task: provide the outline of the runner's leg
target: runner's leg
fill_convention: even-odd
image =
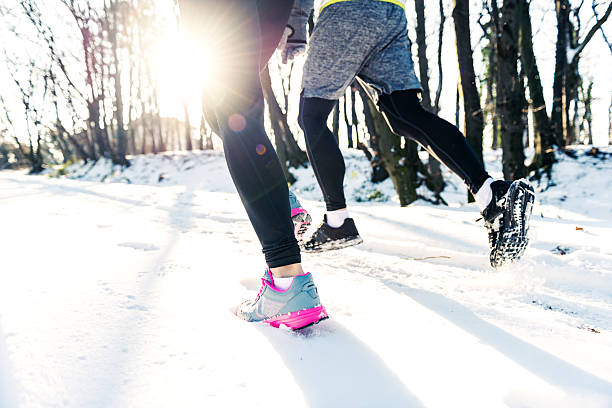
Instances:
[[[214,51],[215,61],[218,65],[214,78],[215,86],[208,96],[223,138],[224,152],[230,173],[251,222],[261,243],[267,263],[272,269],[300,263],[300,253],[291,220],[287,184],[278,158],[264,128],[264,103],[259,76],[262,44],[259,15],[266,10],[258,10],[256,2],[245,0],[202,1],[182,0],[181,7],[183,22],[187,29],[209,44]],[[291,9],[292,1],[278,2],[277,7]]]
[[[475,154],[458,128],[423,108],[418,96],[420,90],[403,90],[381,95],[379,102],[379,107],[386,117],[393,131],[402,136],[407,137],[419,143],[431,154],[455,173],[464,181],[471,193],[475,195],[489,177],[482,164]]]
[[[345,198],[343,188],[343,182],[345,174],[345,166],[342,154],[339,148],[338,143],[327,125],[327,118],[338,101],[319,98],[306,98],[302,97],[300,101],[300,111],[299,122],[306,135],[306,144],[310,162],[326,202],[327,211],[334,211],[346,208]]]

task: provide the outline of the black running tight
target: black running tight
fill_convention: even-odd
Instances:
[[[294,1],[262,0],[182,0],[180,3],[183,25],[193,37],[195,44],[207,44],[215,60],[205,62],[213,65],[214,78],[209,81],[213,87],[205,97],[207,116],[213,128],[218,129],[223,139],[224,151],[228,167],[236,188],[262,246],[268,266],[273,268],[300,262],[300,252],[290,216],[290,208],[287,183],[278,158],[264,127],[264,102],[259,75],[260,70],[276,47],[287,22]]]
[[[301,97],[300,104],[299,123],[305,134],[307,150],[310,162],[324,197],[328,211],[340,210],[346,207],[343,186],[345,167],[343,157],[333,134],[327,126],[327,118],[338,101],[318,98],[307,98]]]
[[[393,131],[398,134],[416,141],[463,180],[472,194],[477,192],[489,176],[462,134],[455,126],[424,109],[420,103],[418,90],[404,90],[382,95],[379,100],[379,108],[385,115]],[[337,101],[315,98],[301,98],[299,123],[305,132],[308,151],[312,167],[322,190],[328,211],[338,210],[346,207],[343,186],[345,167],[340,150],[332,133],[327,127],[327,119]]]

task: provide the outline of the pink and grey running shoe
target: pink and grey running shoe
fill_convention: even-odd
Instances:
[[[299,201],[295,195],[289,190],[289,197],[291,208],[291,216],[294,226],[294,230],[296,238],[300,244],[303,242],[304,235],[310,226],[312,221],[312,217],[310,215],[301,205]]]
[[[262,279],[262,286],[259,293],[255,299],[246,301],[241,304],[237,312],[238,317],[249,322],[263,322],[277,328],[283,325],[293,330],[299,330],[318,323],[328,318],[326,311],[319,298],[317,289],[309,272],[305,274],[294,277],[292,284],[287,290],[280,290],[275,287],[273,277],[267,269]]]

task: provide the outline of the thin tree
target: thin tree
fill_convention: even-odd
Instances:
[[[184,97],[183,101],[184,119],[185,131],[184,135],[185,145],[185,149],[188,151],[192,151],[193,147],[191,135],[191,127],[189,111],[189,105],[186,99]]]
[[[483,158],[483,148],[482,144],[484,123],[482,110],[480,104],[480,98],[476,84],[476,78],[473,61],[471,45],[469,0],[454,0],[453,17],[455,24],[455,28],[457,55],[460,74],[461,95],[463,95],[465,130],[465,134],[469,145],[473,149],[481,163],[484,163]],[[473,197],[468,193],[468,201],[473,201]]]
[[[438,58],[439,72],[438,87],[435,100],[435,107],[432,103],[429,82],[429,70],[427,54],[426,22],[425,17],[425,4],[424,0],[415,0],[415,7],[417,18],[417,25],[416,29],[417,37],[417,54],[418,58],[420,79],[422,90],[422,103],[424,108],[429,111],[437,114],[439,110],[439,104],[442,86],[441,52],[445,17],[442,0],[440,2],[440,12],[441,20],[439,28],[438,47]],[[429,188],[439,197],[445,186],[440,164],[432,155],[429,155],[428,166],[428,172],[430,176],[427,183]],[[405,143],[415,143],[410,140]]]
[[[568,144],[574,141],[575,135],[573,131],[569,112],[571,103],[576,99],[579,81],[579,75],[578,66],[581,55],[586,46],[609,18],[612,13],[612,2],[610,2],[601,18],[596,15],[596,21],[587,32],[583,40],[579,40],[580,30],[580,24],[574,26],[570,19],[572,8],[569,0],[556,0],[555,5],[557,21],[557,36],[555,62],[555,71],[553,85],[553,104],[551,116],[551,123],[555,134],[562,135],[563,144]],[[582,1],[573,14],[578,15],[583,2]]]
[[[518,53],[517,0],[504,0],[502,8],[495,18],[495,24],[497,36],[496,46],[498,62],[497,93],[496,97],[497,111],[500,118],[500,129],[502,140],[502,162],[504,178],[508,180],[515,180],[525,177],[526,173],[524,149],[523,144],[523,133],[524,129],[523,116],[524,89],[522,89],[517,66],[518,62]],[[496,8],[495,1],[491,2]]]
[[[288,143],[288,140],[295,142],[294,137],[289,127],[287,120],[287,116],[283,112],[274,93],[268,67],[261,72],[261,80],[264,96],[267,103],[270,120],[275,139],[276,150],[284,172],[288,182],[292,183],[296,181],[295,177],[289,172],[288,166],[295,167],[303,166],[307,160],[306,154],[298,148],[296,152],[297,142],[295,145]]]
[[[533,48],[533,37],[530,12],[529,10],[530,4],[527,0],[519,0],[518,5],[519,35],[519,42],[521,62],[522,69],[526,75],[530,98],[529,103],[533,112],[534,126],[534,134],[535,154],[532,162],[529,167],[530,170],[542,170],[546,172],[550,175],[550,170],[555,161],[553,145],[560,145],[560,140],[556,140],[554,130],[549,119],[539,72]]]

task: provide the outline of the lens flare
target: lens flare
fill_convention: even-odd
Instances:
[[[240,132],[244,130],[246,126],[246,119],[241,115],[237,113],[230,115],[228,119],[228,125],[231,130],[235,132]]]
[[[261,156],[265,154],[267,150],[265,146],[261,144],[258,144],[256,147],[256,153]]]

